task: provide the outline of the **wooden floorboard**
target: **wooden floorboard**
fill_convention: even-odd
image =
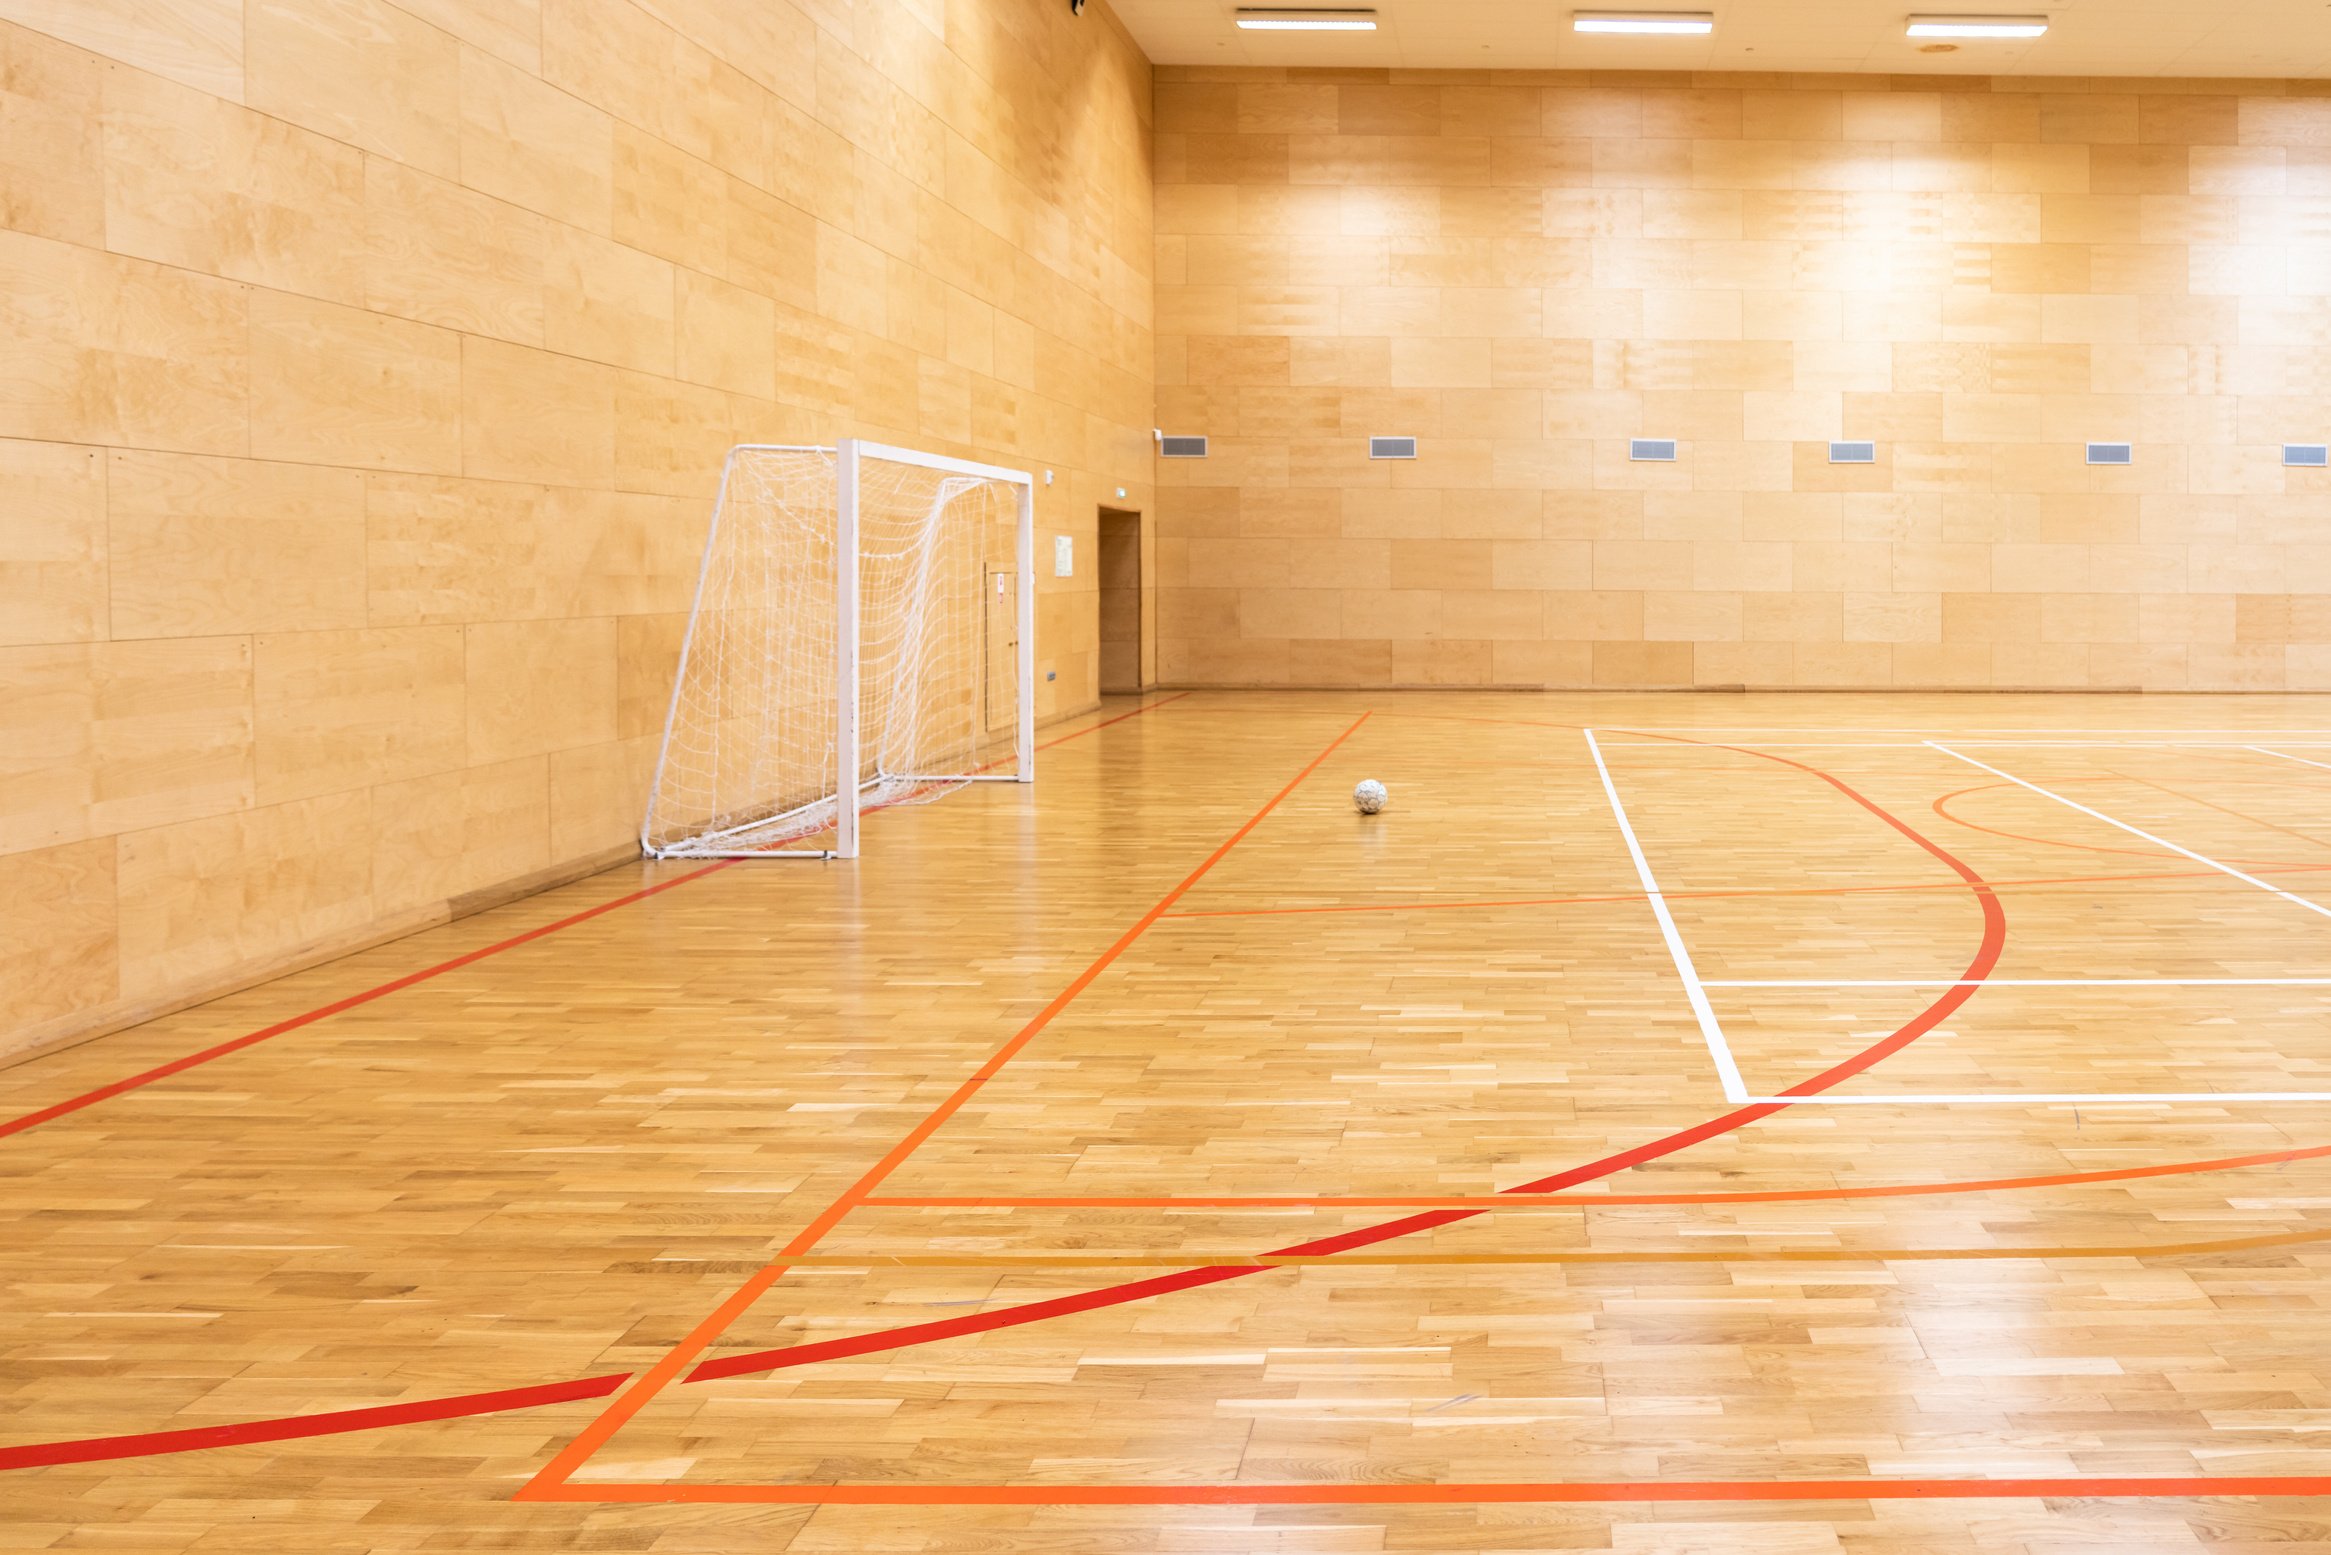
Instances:
[[[856,864],[738,864],[633,901],[686,866],[633,865],[0,1072],[0,1126],[133,1083],[0,1138],[0,1550],[1540,1551],[2260,1551],[2331,1542],[2331,927],[2330,699],[1208,693],[1111,705],[1061,730],[1034,789],[995,785],[872,818]],[[1618,820],[1623,810],[1707,1004],[1698,1017]],[[1391,808],[1362,819],[1347,797],[1361,776],[1389,784]],[[1719,1047],[1751,1102],[1726,1099]]]

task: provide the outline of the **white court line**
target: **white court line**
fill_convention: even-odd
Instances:
[[[2257,746],[2243,746],[2244,749],[2325,770],[2331,770],[2331,764],[2288,755],[2284,752]],[[2301,748],[2316,748],[2302,745]]]
[[[2129,1092],[2125,1093],[1985,1093],[1962,1095],[1874,1095],[1752,1096],[1737,1099],[1752,1103],[1777,1103],[1785,1105],[2085,1105],[2135,1106],[2174,1103],[2331,1103],[2331,1092]]]
[[[1702,741],[1672,742],[1647,740],[1614,743],[1613,750],[1706,751],[1754,755],[1759,750],[1916,750],[1930,747],[1933,740],[1820,742],[1789,740],[1762,740],[1755,749]],[[2276,755],[2281,753],[2234,741],[2135,741],[1969,740],[1951,736],[1956,744],[1973,748],[2022,749],[2162,749],[2227,751],[2240,750]],[[2296,741],[2281,742],[2302,749],[2324,749],[2328,747]],[[2285,758],[2311,765],[2326,766],[2297,757]]]
[[[1737,1102],[1746,1099],[1745,1085],[1662,894],[1630,822],[1596,740],[1593,728],[1582,731],[1618,826],[1714,1062],[1726,1099]]]
[[[1927,741],[1934,749],[2109,825],[2264,890],[2321,916],[2331,917],[2331,908],[2276,887],[2252,875],[2122,821],[1934,741]]]
[[[2220,734],[2248,738],[2284,735],[2323,736],[2328,730],[2321,725],[2283,728],[2224,726],[2161,727],[2155,726],[2091,729],[2087,733],[2112,736],[2127,734],[2207,735]],[[1604,734],[1661,733],[1803,734],[1833,736],[1858,732],[1850,727],[1763,726],[1605,726]],[[1957,730],[1959,734],[2051,735],[2076,732],[2043,727],[1975,726]],[[1905,728],[1875,727],[1857,731],[1869,734],[1907,734],[1931,737],[1936,732],[1933,726]]]
[[[1701,985],[1706,988],[1935,988],[1965,986],[1978,987],[2048,987],[2331,986],[2331,977],[2204,978],[2099,978],[2051,979],[2039,978],[1935,979],[1706,979]]]
[[[1921,982],[1846,984],[1763,984],[1744,981],[1701,982],[1694,969],[1622,805],[1593,729],[1585,732],[1601,781],[1718,1069],[1727,1102],[1784,1106],[2093,1106],[2148,1107],[2175,1104],[2331,1103],[2331,1091],[2289,1092],[2200,1092],[1888,1094],[1747,1095],[1735,1060],[1705,993],[1709,986],[1979,986],[1990,980],[1956,979]],[[2331,910],[2277,889],[2242,872],[2144,832],[1927,739],[1923,744],[2204,864],[2331,917]],[[2314,985],[2325,980],[2190,980],[2196,983],[2263,986]],[[1997,980],[2007,986],[2078,986],[2096,979]],[[2179,986],[2188,980],[2164,980],[2158,985]]]

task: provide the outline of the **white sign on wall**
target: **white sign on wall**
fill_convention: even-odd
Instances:
[[[1065,578],[1073,575],[1073,537],[1064,534],[1055,536],[1054,555],[1054,576]]]

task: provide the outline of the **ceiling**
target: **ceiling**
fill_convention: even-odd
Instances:
[[[1711,36],[1666,38],[1587,36],[1572,34],[1568,0],[1296,0],[1297,4],[1370,6],[1380,26],[1373,34],[1244,32],[1232,24],[1238,0],[1109,0],[1154,63],[1186,65],[1833,72],[2162,77],[2320,77],[2331,73],[2331,5],[2324,0],[1981,0],[1617,0],[1604,9],[1710,9],[1718,20]],[[2047,14],[2052,28],[2032,41],[1962,41],[1954,53],[1923,53],[1904,34],[1904,19],[1912,12]]]

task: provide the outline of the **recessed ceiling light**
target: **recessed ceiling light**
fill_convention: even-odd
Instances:
[[[1236,14],[1236,25],[1243,30],[1292,31],[1374,31],[1377,25],[1373,10],[1342,9],[1241,9]]]
[[[1711,12],[1640,12],[1582,11],[1573,14],[1573,31],[1585,34],[1688,35],[1712,33],[1714,19]]]
[[[2039,37],[2048,31],[2049,19],[2044,16],[1980,16],[1913,15],[1908,19],[1907,36],[1914,38],[1963,38],[2026,39]]]

